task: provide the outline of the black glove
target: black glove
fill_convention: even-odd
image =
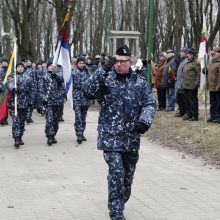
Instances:
[[[44,102],[43,100],[43,104],[46,108],[48,104],[48,101],[45,100]]]
[[[102,66],[102,68],[105,72],[109,72],[115,64],[116,62],[116,58],[114,57],[112,57],[109,61]]]
[[[58,77],[57,76],[56,73],[51,73],[51,77],[54,78]]]
[[[14,87],[11,91],[12,94],[17,95],[18,95],[18,90],[15,88]]]
[[[136,122],[134,128],[134,132],[141,133],[139,134],[144,134],[150,127],[150,125],[145,124],[141,122]]]
[[[202,70],[202,73],[205,74],[203,75],[208,74],[208,68],[206,67],[205,66]]]

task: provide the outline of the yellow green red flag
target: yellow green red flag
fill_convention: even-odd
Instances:
[[[4,121],[7,118],[8,114],[8,101],[10,94],[10,93],[7,88],[7,80],[11,73],[12,73],[13,65],[14,55],[14,51],[13,49],[10,60],[9,65],[6,72],[3,83],[4,87],[2,93],[0,93],[0,123]]]

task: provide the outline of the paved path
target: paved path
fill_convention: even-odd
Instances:
[[[91,111],[89,113],[86,135],[89,141],[78,147],[73,132],[73,112],[66,106],[64,118],[65,122],[61,124],[59,132],[57,136],[58,144],[50,147],[46,146],[46,140],[44,136],[44,119],[35,113],[34,118],[34,124],[27,125],[24,138],[25,144],[18,150],[14,149],[11,134],[11,126],[0,127],[0,220],[21,220],[25,219],[32,220],[36,219],[45,220],[108,220],[107,201],[107,167],[100,151],[96,150],[96,140],[97,112]],[[137,170],[134,181],[132,195],[126,207],[125,214],[128,220],[195,220],[199,219],[210,220],[220,220],[220,172],[210,167],[204,167],[200,161],[187,158],[182,160],[182,154],[155,145],[143,138]]]

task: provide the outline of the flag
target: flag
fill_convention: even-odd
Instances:
[[[0,93],[0,123],[4,121],[8,116],[8,101],[10,94],[10,93],[7,88],[7,80],[12,71],[14,56],[14,51],[13,49],[11,56],[8,68],[7,67],[7,71],[4,78],[3,85],[4,86],[3,91],[4,92]]]
[[[169,74],[168,78],[170,81],[174,81],[175,79],[175,74],[170,66],[168,68],[168,74]]]
[[[204,14],[203,15],[203,24],[201,37],[200,42],[198,58],[198,62],[200,63],[201,67],[201,72],[200,83],[200,87],[203,91],[204,89],[204,88],[206,81],[206,77],[202,72],[202,70],[205,66],[205,62],[207,61],[208,48],[207,45],[208,36],[206,22],[206,18]],[[205,60],[206,58],[206,61]]]
[[[53,65],[56,66],[56,63],[62,66],[63,70],[63,74],[66,91],[68,100],[70,102],[71,106],[73,105],[72,92],[72,76],[71,72],[70,55],[69,50],[68,37],[65,30],[63,29],[61,29],[59,42],[56,50],[53,62]]]
[[[66,31],[68,27],[68,25],[72,16],[72,9],[73,9],[75,5],[75,1],[71,0],[69,2],[69,3],[66,15],[65,16],[61,29],[60,33],[60,37],[57,48],[55,52],[53,63],[53,66],[57,66],[57,64],[61,65],[63,69],[63,75],[66,91],[68,100],[73,108],[72,89],[72,76],[71,72],[70,55],[69,48],[68,37]]]

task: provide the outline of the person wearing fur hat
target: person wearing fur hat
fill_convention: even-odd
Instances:
[[[98,149],[103,151],[104,158],[109,168],[108,177],[108,205],[110,218],[113,220],[125,220],[124,212],[125,204],[129,200],[131,193],[131,187],[135,171],[139,156],[140,140],[140,136],[146,132],[150,127],[153,120],[156,108],[156,103],[153,98],[151,90],[147,84],[145,79],[134,72],[131,68],[132,62],[130,48],[126,45],[121,45],[116,52],[116,57],[113,57],[92,75],[83,85],[82,91],[85,97],[92,100],[96,98],[99,99],[101,108],[100,110],[98,128]]]
[[[220,47],[215,47],[211,52],[211,63],[209,64],[208,71],[208,86],[210,98],[210,117],[207,121],[209,122],[218,123],[219,125],[220,121]]]
[[[8,80],[8,88],[11,94],[9,100],[8,105],[9,103],[9,113],[13,120],[12,127],[12,135],[14,139],[14,146],[19,149],[20,145],[24,145],[22,138],[25,128],[25,121],[28,111],[28,107],[33,105],[34,90],[33,85],[33,79],[27,74],[26,73],[24,69],[24,64],[21,62],[17,62],[16,66],[17,88],[15,86],[14,78],[14,74],[9,77]],[[15,114],[15,103],[14,99],[17,94],[17,117]]]
[[[200,83],[200,75],[201,69],[199,64],[198,63],[196,58],[197,52],[194,48],[188,48],[187,55],[188,61],[185,65],[183,69],[183,73],[182,86],[184,92],[185,104],[186,111],[184,117],[183,115],[183,120],[196,121],[198,121],[199,110],[198,99],[198,90]]]
[[[82,86],[83,84],[90,76],[85,66],[85,62],[84,58],[80,57],[78,59],[77,57],[76,68],[72,71],[73,81],[73,89],[72,93],[73,97],[73,109],[75,112],[75,121],[74,125],[75,133],[77,137],[77,142],[78,144],[82,144],[82,142],[87,140],[84,134],[86,127],[86,120],[87,112],[91,103],[91,101],[85,98],[82,93]]]

